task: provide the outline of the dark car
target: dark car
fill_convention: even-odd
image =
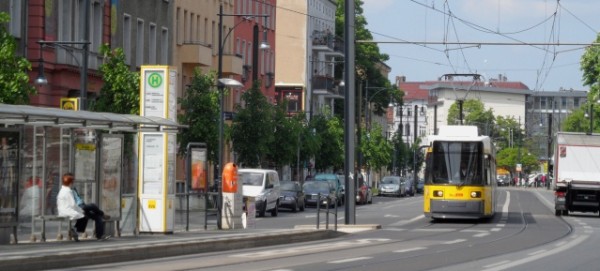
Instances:
[[[410,177],[403,180],[403,185],[404,183],[406,195],[410,196],[414,196],[415,194],[415,189],[413,183],[413,179],[414,178]]]
[[[280,195],[279,208],[285,208],[290,209],[294,212],[298,211],[296,210],[304,211],[305,207],[305,196],[301,186],[296,182],[286,181],[280,182]]]
[[[335,174],[320,173],[315,175],[314,179],[316,180],[314,181],[326,181],[330,183],[335,189],[335,194],[336,198],[338,201],[338,205],[342,205],[344,202],[344,195],[345,191],[344,190],[343,181]]]
[[[416,193],[422,194],[424,191],[424,181],[423,179],[419,179],[419,180],[416,187]]]
[[[310,182],[305,182],[303,186],[303,190],[305,197],[305,202],[307,206],[317,206],[317,204],[326,205],[329,197],[329,204],[334,206],[336,198],[336,189],[329,182],[317,181],[312,181]]]
[[[359,176],[357,184],[356,195],[356,203],[359,204],[363,204],[372,203],[372,193],[371,188],[361,175]]]

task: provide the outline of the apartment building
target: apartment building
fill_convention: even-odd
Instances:
[[[275,58],[275,89],[278,100],[288,99],[288,112],[292,114],[301,111],[307,112],[309,118],[315,114],[320,114],[332,108],[334,100],[344,98],[339,86],[340,78],[335,78],[335,64],[343,62],[343,43],[341,38],[335,36],[335,23],[336,1],[330,0],[287,0],[278,2],[278,8],[276,21],[277,29],[275,36],[275,42],[279,45],[277,54]]]

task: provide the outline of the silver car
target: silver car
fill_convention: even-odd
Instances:
[[[379,194],[383,196],[389,195],[392,196],[402,197],[406,195],[406,189],[402,182],[401,178],[398,176],[386,176],[380,181],[379,190]]]

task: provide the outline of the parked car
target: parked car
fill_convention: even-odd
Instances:
[[[356,203],[359,204],[371,204],[372,202],[372,193],[371,188],[361,175],[358,179],[357,181],[356,198]]]
[[[258,216],[265,216],[266,211],[270,211],[272,216],[277,216],[278,212],[280,195],[280,183],[278,174],[275,170],[261,169],[238,169],[238,181],[243,184],[243,197],[255,197],[255,204]]]
[[[509,186],[510,184],[510,179],[508,175],[497,175],[496,181],[498,186]]]
[[[405,189],[403,185],[401,185],[401,178],[398,176],[386,176],[381,179],[379,187],[379,194],[383,196],[387,196],[387,195],[399,197],[405,196]]]
[[[292,210],[292,212],[296,212],[297,210],[304,211],[305,207],[305,196],[302,187],[296,182],[288,181],[284,181],[280,183],[280,187],[281,193],[279,201],[279,208],[287,208]]]
[[[419,180],[416,187],[416,193],[422,194],[424,191],[424,181],[423,179],[419,179]]]
[[[344,202],[344,197],[345,193],[344,188],[343,181],[335,174],[320,173],[315,175],[314,179],[316,180],[314,181],[326,181],[332,184],[332,185],[335,189],[335,195],[338,202],[338,205],[342,205]]]
[[[305,204],[308,206],[318,206],[316,204],[327,205],[327,199],[329,198],[331,206],[335,203],[336,197],[335,187],[329,182],[319,181],[311,181],[309,182],[305,182],[303,186],[303,191],[305,195]]]

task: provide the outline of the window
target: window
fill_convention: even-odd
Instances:
[[[410,124],[406,123],[408,124],[405,124],[405,135],[409,136],[411,135],[410,130],[411,130],[410,128]]]
[[[407,110],[407,115],[406,113],[407,117],[408,117],[412,116],[412,112],[410,107],[408,107]]]
[[[197,19],[195,14],[193,13],[191,13],[190,17],[191,22],[190,27],[191,34],[190,37],[190,41],[195,42],[197,41],[197,34],[196,36],[197,30]]]
[[[149,27],[149,38],[148,42],[149,46],[148,55],[148,60],[150,64],[156,64],[157,48],[157,36],[156,24],[150,22]]]
[[[566,108],[567,104],[567,99],[566,97],[562,97],[561,100],[561,108]]]
[[[98,52],[102,42],[103,17],[103,10],[101,4],[97,3],[93,3],[91,15],[92,16],[91,20],[90,29],[91,36],[90,37],[91,44],[90,45],[90,51]]]
[[[130,65],[131,63],[131,52],[132,54],[131,45],[131,16],[127,14],[124,14],[123,21],[123,48],[125,55],[125,60],[126,64]]]
[[[144,21],[141,19],[137,19],[137,23],[136,44],[135,52],[136,50],[136,66],[140,66],[144,64]]]
[[[175,15],[176,17],[175,21],[176,20],[175,24],[176,28],[176,41],[177,45],[182,45],[183,43],[183,22],[181,19],[181,8],[177,6],[177,10]]]
[[[160,64],[167,65],[169,64],[168,59],[169,47],[169,43],[168,28],[163,27],[162,29],[161,38],[161,53]]]
[[[16,38],[20,38],[21,36],[21,29],[22,11],[21,0],[10,0],[10,18],[11,18],[9,22],[10,34]]]
[[[242,60],[243,65],[248,65],[246,50],[246,41],[244,41],[246,40],[242,41],[241,50]]]
[[[247,51],[247,53],[248,65],[252,65],[253,61],[252,50],[253,47],[251,42],[248,42]],[[254,68],[256,67],[251,67]]]
[[[575,107],[577,108],[580,107],[580,99],[579,97],[575,97],[573,98],[574,106]]]
[[[540,97],[540,108],[542,109],[546,108],[547,104],[546,106],[546,99],[547,101],[546,97]]]

